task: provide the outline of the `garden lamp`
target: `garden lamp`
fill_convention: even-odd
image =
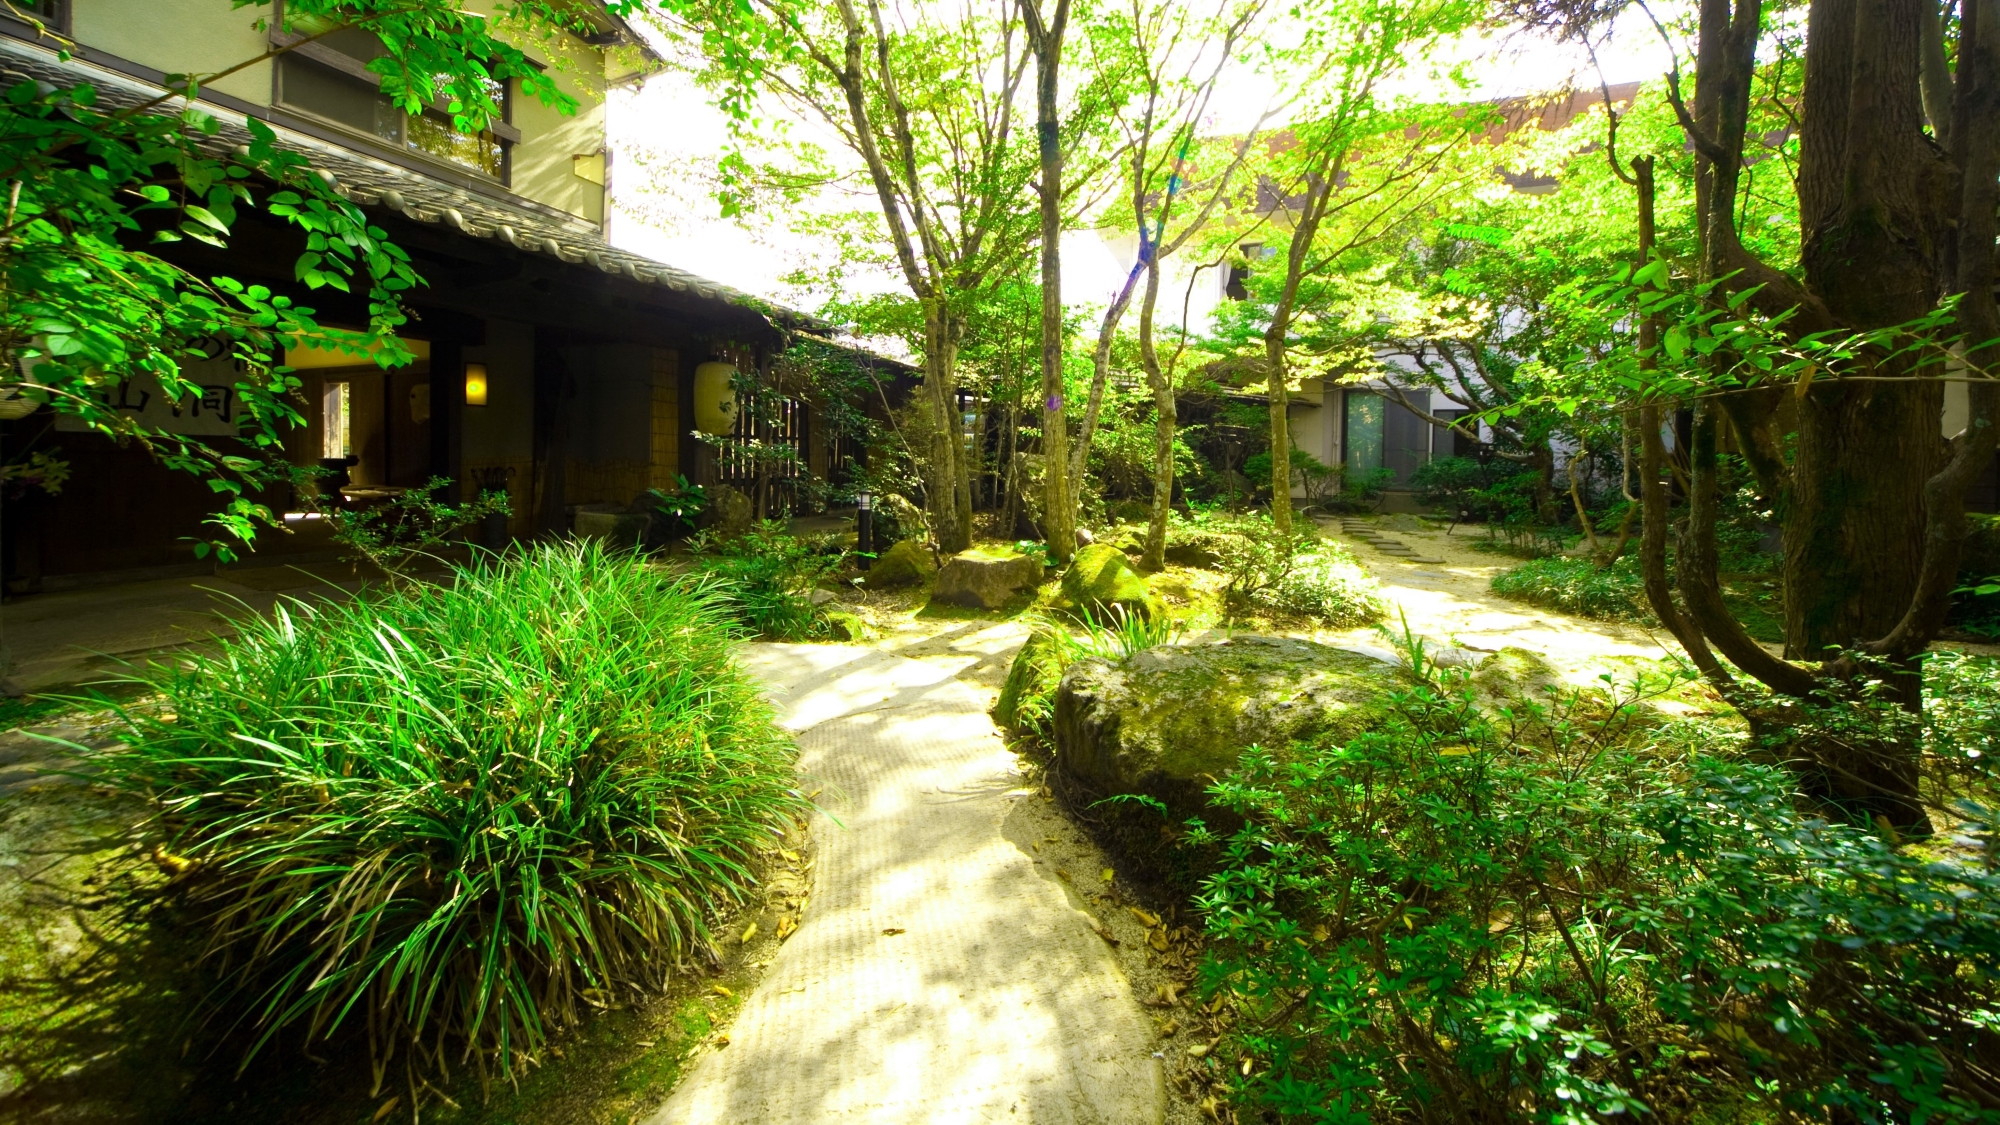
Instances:
[[[857,531],[857,552],[860,556],[860,565],[864,570],[868,568],[870,560],[869,555],[873,552],[872,495],[867,490],[856,493]]]

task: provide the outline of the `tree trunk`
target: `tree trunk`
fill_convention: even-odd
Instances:
[[[1283,535],[1289,536],[1293,526],[1290,491],[1290,450],[1285,338],[1288,332],[1290,308],[1288,303],[1283,317],[1275,316],[1265,335],[1266,364],[1269,372],[1269,417],[1272,491],[1271,512],[1274,523]]]
[[[933,537],[940,551],[950,553],[963,550],[970,545],[969,481],[967,477],[955,387],[957,336],[950,314],[933,303],[926,310],[924,369],[924,391],[934,426],[925,474],[926,506]]]
[[[1161,271],[1156,254],[1147,263],[1146,283],[1139,320],[1139,343],[1142,365],[1152,392],[1156,411],[1152,481],[1153,496],[1141,567],[1153,571],[1163,570],[1166,533],[1174,483],[1173,445],[1177,428],[1177,405],[1172,385],[1159,361],[1154,334],[1154,318]]]
[[[1290,443],[1288,422],[1287,339],[1298,292],[1312,246],[1332,192],[1341,179],[1344,149],[1330,154],[1327,162],[1305,175],[1305,196],[1288,246],[1286,275],[1264,336],[1269,393],[1270,438],[1272,462],[1272,518],[1281,535],[1289,542],[1293,524],[1290,497]]]
[[[1152,255],[1147,242],[1142,219],[1139,240],[1139,262],[1134,267],[1102,317],[1093,356],[1093,375],[1080,431],[1070,453],[1069,478],[1072,483],[1073,524],[1080,514],[1080,488],[1085,476],[1087,454],[1097,425],[1107,384],[1112,350],[1118,326],[1130,303],[1141,269]]]
[[[1810,15],[1805,98],[1812,111],[1803,140],[1799,192],[1804,231],[1802,258],[1807,285],[1839,323],[1861,329],[1887,327],[1920,317],[1935,305],[1944,273],[1936,201],[1944,169],[1922,134],[1920,43],[1926,21],[1921,0],[1818,0]],[[1812,661],[1889,634],[1910,605],[1923,552],[1923,484],[1943,463],[1941,382],[1849,383],[1822,379],[1803,397],[1785,519],[1786,655]],[[1914,707],[1920,695],[1915,676],[1901,677],[1897,695]],[[1889,361],[1891,366],[1872,365],[1869,374],[1910,374],[1907,362]]]
[[[1058,97],[1061,49],[1070,0],[1058,0],[1053,18],[1044,23],[1036,0],[1022,0],[1021,7],[1037,62],[1036,100],[1039,173],[1041,296],[1041,386],[1043,413],[1042,447],[1046,486],[1044,537],[1052,560],[1066,564],[1075,552],[1076,484],[1070,477],[1062,366],[1063,336],[1060,257],[1062,158]]]

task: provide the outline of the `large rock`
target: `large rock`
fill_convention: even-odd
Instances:
[[[1213,570],[1220,569],[1226,537],[1222,532],[1180,525],[1170,526],[1164,556],[1168,563],[1185,567]]]
[[[991,609],[999,608],[1023,589],[1031,589],[1043,579],[1043,567],[1039,559],[1013,550],[974,548],[952,556],[938,573],[931,601]]]
[[[1065,668],[1065,648],[1055,631],[1047,627],[1034,630],[1016,655],[996,702],[992,715],[997,726],[1011,733],[1045,734],[1053,700]]]
[[[724,539],[732,538],[747,531],[754,520],[754,506],[748,496],[729,485],[716,485],[708,491],[708,505],[705,515],[708,526]]]
[[[1180,816],[1204,810],[1204,789],[1236,766],[1243,752],[1254,745],[1285,757],[1296,742],[1315,740],[1345,741],[1381,725],[1390,713],[1389,694],[1408,685],[1398,668],[1365,656],[1299,640],[1252,635],[1201,644],[1158,646],[1120,663],[1093,657],[1068,666],[1056,691],[1053,720],[1056,757],[1063,768],[1101,792],[1142,794],[1164,801]]]
[[[937,571],[936,563],[928,548],[914,540],[906,540],[895,544],[874,560],[867,573],[866,586],[871,589],[892,589],[927,584]]]
[[[630,511],[626,506],[610,504],[579,505],[573,516],[573,531],[579,539],[600,539],[607,548],[631,549],[640,545],[651,522],[650,514]]]
[[[1078,615],[1088,614],[1101,622],[1108,622],[1121,614],[1152,620],[1162,617],[1166,611],[1164,604],[1147,586],[1144,579],[1114,544],[1098,544],[1078,549],[1061,581],[1059,607]]]

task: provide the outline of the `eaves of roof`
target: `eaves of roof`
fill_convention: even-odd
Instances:
[[[648,59],[657,64],[664,65],[664,61],[645,38],[634,29],[626,18],[613,11],[603,0],[597,0],[592,7],[610,26],[618,44],[636,48]]]
[[[658,286],[687,297],[755,312],[776,326],[820,336],[831,335],[836,327],[818,317],[776,304],[663,263],[611,246],[595,224],[527,199],[476,192],[269,122],[281,147],[304,156],[316,174],[339,194],[363,207],[381,207],[421,223],[442,225],[469,237],[496,240],[524,251]],[[23,78],[67,86],[86,81],[96,88],[99,106],[116,109],[157,99],[163,88],[81,59],[61,60],[52,50],[0,36],[0,69],[10,82]],[[221,126],[216,134],[201,139],[202,146],[218,155],[246,147],[250,140],[245,113],[204,100],[199,103]]]

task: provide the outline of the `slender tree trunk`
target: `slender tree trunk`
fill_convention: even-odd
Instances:
[[[1099,419],[1111,361],[1111,354],[1118,326],[1131,301],[1141,269],[1151,256],[1143,227],[1140,232],[1140,262],[1135,265],[1103,315],[1093,357],[1093,374],[1086,407],[1079,432],[1070,453],[1069,478],[1073,484],[1072,499],[1080,515],[1080,488],[1085,478],[1086,458]],[[1072,515],[1073,522],[1079,517]]]
[[[926,310],[925,343],[925,393],[934,425],[925,476],[927,513],[938,550],[948,553],[964,550],[970,543],[970,506],[956,398],[955,375],[957,341],[950,314],[933,303]]]
[[[1076,482],[1071,480],[1062,365],[1064,339],[1060,260],[1062,156],[1058,94],[1062,43],[1070,0],[1057,0],[1054,16],[1045,23],[1037,0],[1020,0],[1037,66],[1036,96],[1039,173],[1041,296],[1041,387],[1043,414],[1042,447],[1046,486],[1044,534],[1050,556],[1059,563],[1067,563],[1075,551]]]
[[[1156,572],[1165,568],[1164,552],[1174,481],[1173,446],[1177,428],[1177,404],[1172,384],[1159,360],[1154,333],[1156,301],[1161,279],[1160,263],[1156,254],[1147,262],[1146,285],[1141,305],[1139,325],[1139,343],[1142,365],[1152,392],[1156,411],[1152,473],[1152,503],[1141,566]]]
[[[1324,167],[1327,171],[1307,173],[1305,195],[1288,249],[1286,275],[1264,336],[1264,343],[1269,391],[1269,423],[1272,466],[1272,518],[1279,532],[1289,540],[1293,524],[1290,497],[1290,443],[1288,419],[1287,340],[1298,292],[1310,252],[1331,193],[1340,178],[1344,154],[1337,154]]]
[[[1290,308],[1287,301],[1284,316],[1275,316],[1265,336],[1266,365],[1269,372],[1269,424],[1271,455],[1272,519],[1281,533],[1289,535],[1293,526],[1290,490],[1290,450],[1285,338],[1288,332]]]
[[[974,530],[971,472],[972,459],[966,447],[964,419],[957,397],[957,360],[965,328],[963,318],[948,312],[945,318],[947,348],[946,352],[947,390],[945,405],[949,423],[951,458],[954,489],[954,533],[948,541],[940,539],[940,549],[950,554],[971,547]]]

